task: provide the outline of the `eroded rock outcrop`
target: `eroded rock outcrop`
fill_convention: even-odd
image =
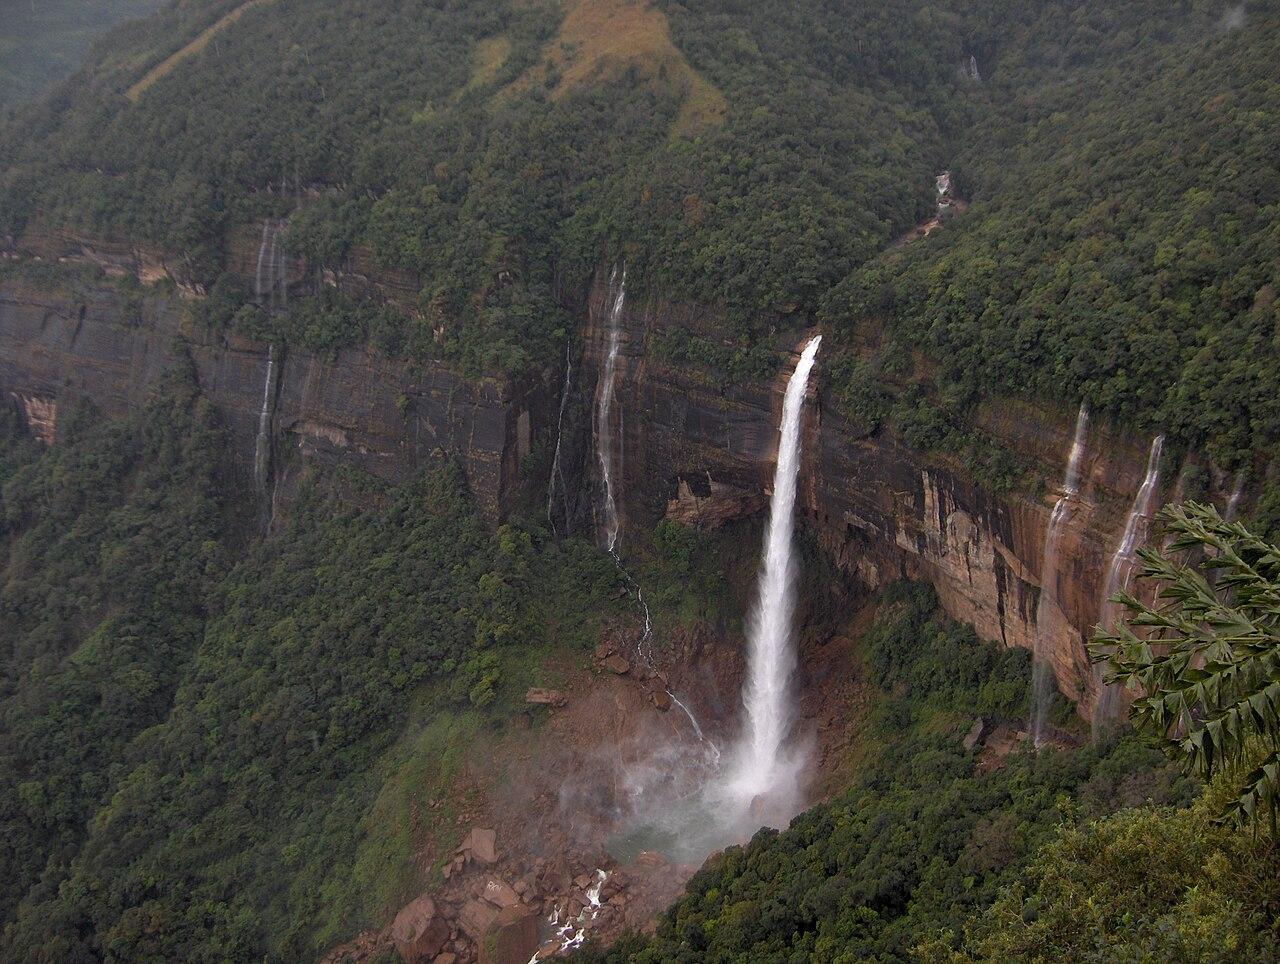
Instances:
[[[885,430],[871,436],[822,402],[819,371],[816,403],[810,404],[800,494],[806,529],[852,582],[870,591],[902,577],[929,580],[949,614],[974,626],[981,636],[1012,646],[1033,648],[1044,536],[1053,498],[1050,491],[994,495],[977,485],[957,463],[910,448]],[[770,383],[720,389],[705,379],[645,354],[646,335],[666,325],[684,325],[714,336],[721,324],[692,308],[654,300],[634,302],[626,311],[618,400],[624,414],[625,515],[651,522],[664,516],[688,523],[710,525],[755,512],[764,504],[776,446],[776,428],[791,359]],[[1083,643],[1097,619],[1107,562],[1123,526],[1123,507],[1142,478],[1144,443],[1102,430],[1085,464],[1084,505],[1062,537],[1058,600],[1062,629],[1051,642],[1050,658],[1060,690],[1089,709],[1095,685]],[[1011,402],[979,411],[980,427],[1027,461],[1042,468],[1045,480],[1057,479],[1072,439],[1074,416]],[[598,283],[590,298],[584,366],[588,378],[602,348],[601,315],[605,294]]]

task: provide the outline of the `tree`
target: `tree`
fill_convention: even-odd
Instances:
[[[1159,516],[1171,538],[1164,550],[1142,549],[1140,578],[1159,585],[1154,607],[1125,592],[1113,597],[1130,611],[1129,626],[1101,627],[1089,645],[1094,661],[1108,664],[1107,682],[1135,686],[1142,694],[1132,703],[1131,716],[1136,728],[1157,738],[1171,754],[1208,779],[1221,772],[1235,788],[1221,815],[1229,821],[1252,824],[1268,813],[1273,838],[1277,837],[1277,812],[1280,801],[1280,548],[1260,540],[1242,524],[1224,521],[1213,507],[1192,502],[1165,509]]]

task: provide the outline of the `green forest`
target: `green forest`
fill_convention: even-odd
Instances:
[[[300,495],[281,534],[261,542],[252,530],[215,413],[186,378],[174,377],[137,416],[117,423],[80,410],[67,420],[65,441],[46,451],[7,418],[0,481],[4,511],[1,621],[5,643],[0,692],[0,814],[3,826],[0,956],[7,960],[291,960],[309,956],[374,919],[412,883],[404,856],[363,824],[408,742],[427,754],[469,728],[504,726],[544,652],[589,650],[619,583],[615,567],[589,546],[507,526],[491,535],[480,522],[454,466],[441,463],[399,488],[344,472],[314,478]]]

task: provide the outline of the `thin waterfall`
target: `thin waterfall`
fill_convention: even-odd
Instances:
[[[287,265],[282,246],[282,223],[267,218],[264,224],[255,270],[254,291],[256,302],[272,314],[287,308]],[[268,489],[271,471],[272,418],[279,374],[278,360],[273,341],[268,346],[268,354],[254,456],[254,479],[257,492],[267,506],[267,517],[269,522],[273,500],[269,496]]]
[[[254,459],[254,479],[259,494],[265,496],[269,479],[270,465],[272,403],[274,398],[277,375],[276,357],[273,343],[269,347],[262,402],[259,417]]]
[[[626,269],[624,265],[608,316],[608,346],[597,408],[597,453],[602,472],[605,548],[614,554],[619,530],[619,523],[615,487],[615,435],[613,423],[613,413],[621,338],[621,322],[625,306],[626,288]],[[616,267],[609,283],[611,291],[617,272]]]
[[[264,222],[263,232],[256,264],[254,290],[255,298],[258,304],[269,309],[283,308],[287,306],[287,262],[284,255],[282,237],[282,223],[267,218]]]
[[[268,291],[266,280],[268,276],[267,270],[267,261],[272,242],[273,230],[273,222],[268,219],[264,221],[262,238],[260,244],[256,267],[254,289],[255,297],[259,304],[264,303],[264,294]]]
[[[748,679],[743,692],[748,723],[734,772],[729,775],[728,791],[741,803],[749,803],[756,797],[770,791],[791,789],[782,785],[794,779],[782,756],[792,720],[790,681],[796,660],[793,619],[795,606],[794,515],[800,459],[803,408],[810,374],[822,339],[817,335],[807,344],[786,389],[768,526],[764,543],[757,599],[750,619]]]
[[[1041,587],[1037,610],[1033,651],[1032,734],[1035,747],[1042,745],[1049,709],[1057,686],[1049,656],[1055,632],[1061,628],[1061,611],[1058,599],[1058,566],[1061,538],[1073,514],[1081,485],[1081,470],[1086,448],[1088,417],[1087,403],[1082,402],[1077,419],[1073,441],[1069,454],[1061,494],[1052,511],[1046,532],[1041,572]]]
[[[1112,630],[1122,615],[1122,606],[1110,600],[1116,593],[1127,589],[1136,567],[1137,551],[1148,537],[1159,484],[1159,467],[1164,439],[1164,435],[1156,435],[1151,446],[1145,476],[1129,513],[1121,541],[1111,561],[1100,610],[1099,622],[1105,630]],[[1119,706],[1120,691],[1118,686],[1106,684],[1103,680],[1103,666],[1098,664],[1095,670],[1097,693],[1093,715],[1093,732],[1096,737],[1114,722]]]
[[[567,490],[561,466],[563,421],[571,387],[572,366],[571,351],[572,339],[567,337],[565,353],[565,375],[559,407],[555,447],[548,486],[546,511],[548,520],[554,534],[556,530],[553,508],[554,495],[558,479],[564,503],[566,530],[569,523],[569,510]]]
[[[1224,520],[1229,522],[1235,521],[1239,514],[1245,490],[1246,471],[1242,468],[1237,474],[1233,490],[1226,505],[1223,515]]]
[[[622,267],[620,279],[616,265],[611,273],[609,290],[613,292],[608,315],[608,347],[600,385],[596,413],[596,448],[602,476],[605,547],[612,557],[625,582],[634,594],[644,622],[643,634],[636,647],[637,657],[646,670],[654,671],[653,637],[651,614],[641,588],[622,563],[617,546],[620,525],[617,504],[615,468],[617,456],[615,437],[620,434],[615,428],[613,415],[621,340],[621,326],[626,294],[626,267]],[[705,742],[703,732],[692,712],[667,688],[667,694],[689,717],[700,742]],[[566,358],[566,383],[561,405],[562,418],[569,385],[568,357]],[[559,459],[560,449],[558,429],[556,456],[553,465],[553,485]],[[549,493],[548,508],[550,513],[551,498]]]

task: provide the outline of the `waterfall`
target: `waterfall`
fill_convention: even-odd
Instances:
[[[567,338],[565,354],[565,374],[558,415],[556,439],[548,486],[546,511],[548,520],[554,535],[556,530],[553,514],[553,503],[557,479],[559,479],[564,500],[566,529],[568,527],[569,507],[566,487],[561,466],[563,421],[571,387],[572,364],[571,357],[572,338]]]
[[[267,218],[264,223],[256,265],[254,284],[255,301],[270,313],[287,308],[287,265],[281,241],[282,223]],[[274,343],[269,343],[262,402],[259,416],[253,464],[255,486],[267,509],[267,517],[269,522],[273,500],[268,493],[271,468],[271,449],[272,439],[271,424],[279,372]]]
[[[795,606],[795,563],[793,557],[794,510],[799,469],[803,406],[808,382],[822,338],[818,335],[807,344],[786,389],[769,522],[765,538],[757,599],[750,620],[748,680],[744,689],[747,728],[734,773],[730,775],[729,790],[741,802],[749,803],[756,797],[778,787],[789,777],[782,756],[791,721],[789,682],[795,664],[793,615]]]
[[[1060,628],[1061,609],[1058,600],[1058,560],[1061,537],[1072,515],[1081,485],[1081,469],[1086,447],[1088,416],[1087,403],[1082,403],[1078,414],[1073,441],[1069,454],[1061,494],[1054,507],[1047,527],[1041,571],[1041,586],[1036,616],[1033,659],[1032,718],[1031,726],[1034,746],[1042,745],[1048,710],[1057,687],[1049,656],[1054,630]]]
[[[287,263],[284,255],[281,237],[283,224],[268,218],[264,223],[263,232],[256,264],[254,291],[256,302],[269,309],[287,307]]]
[[[271,431],[271,417],[277,377],[277,369],[274,345],[270,343],[268,354],[262,402],[259,418],[254,457],[254,478],[259,495],[265,495],[270,469]]]
[[[1223,515],[1223,519],[1228,522],[1235,521],[1239,514],[1245,490],[1246,471],[1242,468],[1237,474],[1233,490],[1226,505]]]
[[[625,305],[626,287],[626,270],[624,266],[610,309],[608,319],[608,347],[597,407],[597,453],[602,471],[605,548],[614,554],[619,530],[614,474],[615,460],[615,436],[613,424],[613,410],[617,376],[617,362],[620,349],[622,317]],[[612,291],[616,267],[609,283]]]
[[[1122,615],[1122,606],[1111,601],[1112,596],[1127,589],[1136,565],[1136,552],[1148,537],[1159,480],[1159,466],[1164,439],[1164,435],[1156,435],[1151,446],[1145,476],[1129,513],[1121,541],[1111,561],[1100,610],[1099,622],[1105,630],[1112,630]],[[1095,670],[1098,689],[1093,715],[1093,730],[1095,737],[1113,723],[1118,709],[1120,692],[1117,686],[1104,684],[1102,664],[1098,664]]]

